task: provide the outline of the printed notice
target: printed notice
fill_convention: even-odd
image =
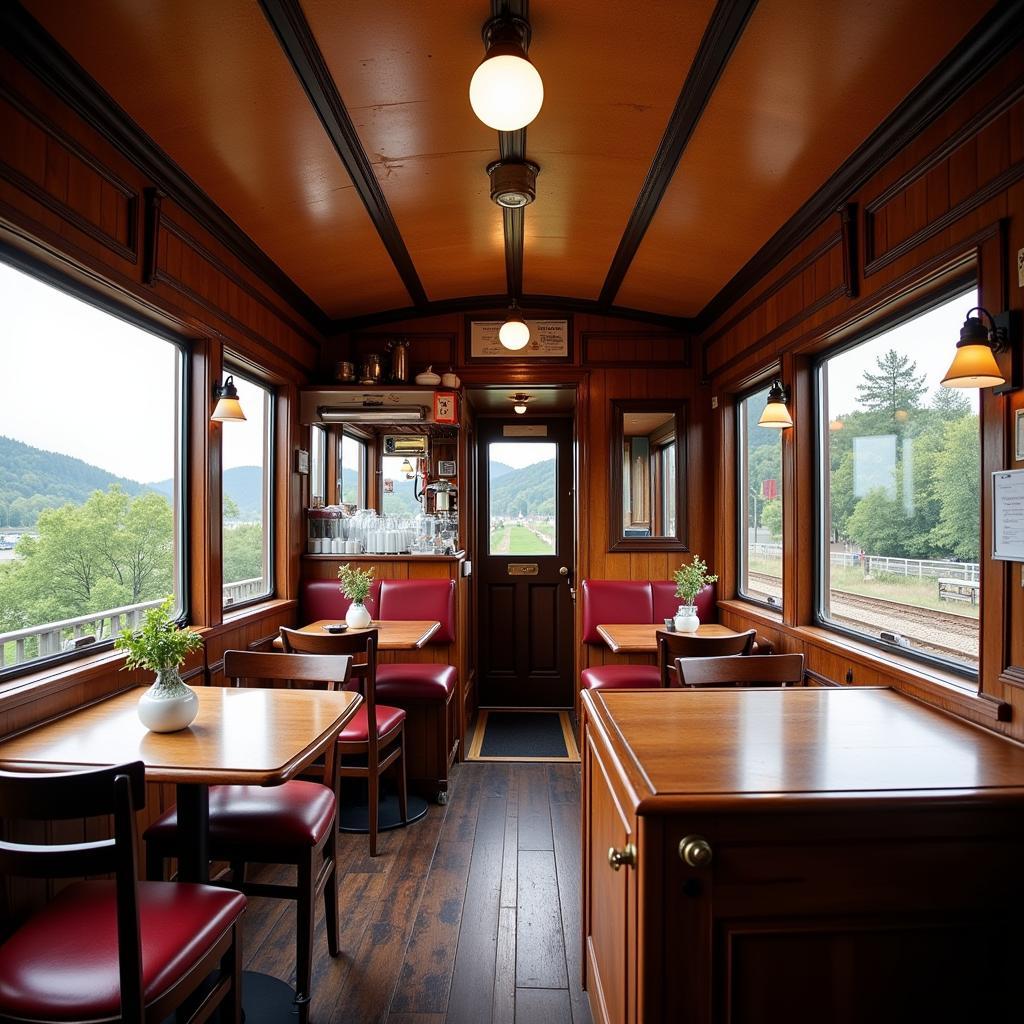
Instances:
[[[993,559],[1024,561],[1024,470],[993,473]]]
[[[566,359],[569,355],[569,332],[567,320],[526,320],[530,335],[529,341],[523,349],[512,351],[502,346],[498,336],[502,321],[472,321],[470,331],[470,358],[543,359]]]

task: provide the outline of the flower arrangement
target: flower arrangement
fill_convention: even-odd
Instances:
[[[344,595],[356,604],[364,604],[373,584],[374,570],[373,565],[367,570],[356,569],[347,563],[340,566],[338,570],[338,577],[341,583],[340,589]]]
[[[675,594],[688,606],[693,606],[697,595],[705,586],[718,580],[718,575],[708,573],[706,564],[698,555],[694,554],[691,563],[682,565],[673,572],[673,579],[676,584]]]
[[[144,668],[158,673],[177,668],[182,664],[188,654],[203,647],[203,638],[191,629],[178,627],[170,616],[172,598],[168,597],[161,605],[146,612],[141,630],[122,634],[115,639],[114,648],[128,652],[124,668],[129,669]]]

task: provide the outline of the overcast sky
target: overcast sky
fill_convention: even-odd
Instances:
[[[174,464],[174,346],[0,262],[0,433],[39,448],[73,456],[117,475],[146,483],[171,478]],[[249,420],[246,424],[225,424],[224,466],[259,465],[262,460],[262,410],[256,401],[246,402],[246,389],[242,383],[239,395]]]

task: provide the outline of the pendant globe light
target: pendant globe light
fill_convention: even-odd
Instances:
[[[505,320],[499,328],[499,340],[503,347],[512,351],[520,350],[528,344],[530,337],[529,327],[518,310],[514,299]]]
[[[472,76],[469,92],[472,110],[484,124],[498,131],[515,131],[525,127],[535,119],[541,108],[544,96],[543,83],[539,73],[527,56],[531,30],[528,22],[520,17],[505,14],[488,20],[483,27],[483,37],[486,49],[485,57]]]

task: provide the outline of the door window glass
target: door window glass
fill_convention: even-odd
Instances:
[[[556,555],[556,514],[557,445],[552,442],[523,441],[490,443],[488,447],[489,555]]]

